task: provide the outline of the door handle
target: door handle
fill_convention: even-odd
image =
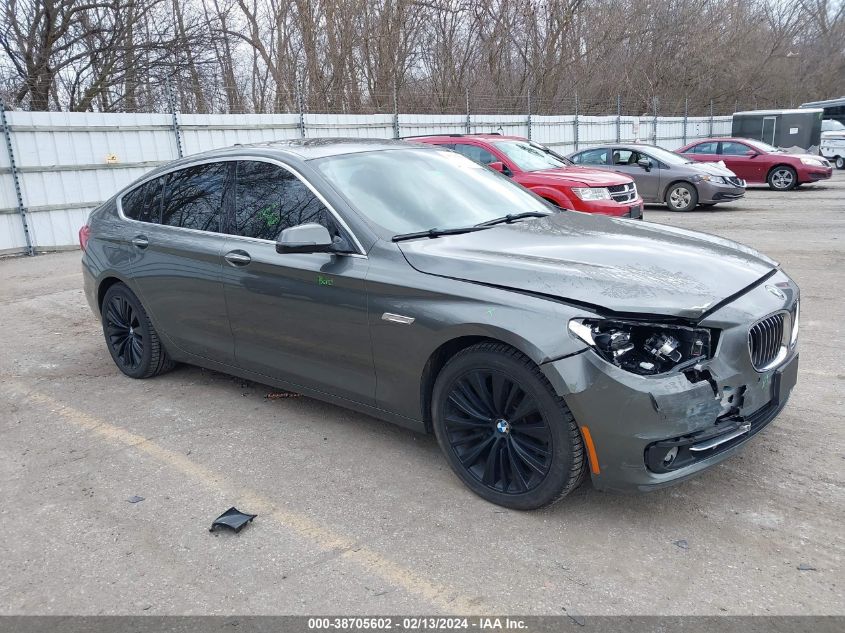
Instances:
[[[224,259],[231,265],[235,267],[247,266],[251,261],[249,254],[241,250],[235,250],[229,252],[224,255]]]
[[[145,249],[149,246],[149,240],[143,235],[139,235],[134,238],[131,241],[134,246],[142,250]]]

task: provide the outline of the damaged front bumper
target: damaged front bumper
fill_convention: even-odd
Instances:
[[[719,330],[719,341],[713,357],[698,366],[696,371],[649,376],[633,374],[606,361],[590,350],[542,365],[542,369],[560,395],[565,399],[580,427],[589,427],[589,436],[594,446],[594,463],[590,463],[594,485],[597,489],[620,491],[645,491],[673,484],[688,478],[724,460],[773,420],[784,407],[797,378],[798,352],[796,341],[776,366],[760,372],[754,368],[749,350],[749,328],[762,317],[780,311],[791,311],[798,299],[798,289],[785,274],[778,272],[772,279],[714,313],[697,325]],[[780,293],[769,292],[771,285]]]

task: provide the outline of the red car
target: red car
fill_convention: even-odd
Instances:
[[[789,190],[801,184],[811,183],[830,178],[832,174],[832,168],[829,162],[821,156],[808,154],[791,154],[760,141],[743,138],[711,138],[689,144],[676,152],[692,160],[703,162],[723,161],[730,170],[750,183],[768,183],[771,188],[777,190]]]
[[[541,145],[520,137],[486,134],[465,135],[461,134],[412,137],[411,140],[450,148],[478,163],[485,165],[510,177],[520,184],[557,206],[572,210],[621,217],[642,218],[643,201],[637,192],[635,182],[627,176],[602,170],[575,166],[572,162]]]

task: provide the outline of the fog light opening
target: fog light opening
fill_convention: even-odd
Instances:
[[[664,457],[662,462],[664,466],[668,466],[672,464],[676,458],[678,453],[678,447],[676,446],[669,449]]]

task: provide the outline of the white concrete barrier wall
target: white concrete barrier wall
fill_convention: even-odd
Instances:
[[[7,117],[32,242],[38,251],[77,246],[77,234],[92,209],[156,166],[177,158],[178,152],[172,114],[124,114],[29,112],[11,111]],[[189,155],[226,146],[299,138],[301,131],[299,114],[266,114],[220,115],[180,114],[178,118],[183,155]],[[303,120],[306,137],[393,138],[397,124],[399,137],[466,132],[467,115],[426,115],[400,114],[395,122],[392,114],[363,115],[305,114]],[[651,142],[654,137],[654,118],[645,117],[581,116],[531,116],[530,138],[566,153],[591,145],[616,141],[618,130],[619,140]],[[26,244],[7,152],[3,146],[0,150],[0,253],[25,252]],[[528,115],[471,115],[470,132],[529,136]],[[730,135],[731,116],[688,118],[685,138],[692,140],[712,135]],[[658,144],[672,150],[681,146],[684,138],[684,118],[658,117],[656,133]]]

